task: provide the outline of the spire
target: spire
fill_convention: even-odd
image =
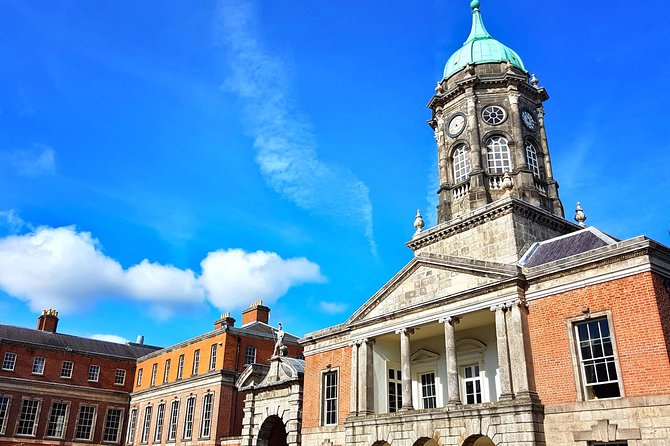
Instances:
[[[469,36],[464,44],[468,43],[475,40],[489,39],[493,37],[489,34],[484,25],[479,7],[480,5],[480,0],[473,0],[470,4],[472,11],[473,19],[471,31]]]

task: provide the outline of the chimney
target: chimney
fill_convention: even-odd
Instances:
[[[136,340],[136,344],[141,345],[145,344],[144,343],[144,336],[142,335],[138,335]]]
[[[234,327],[235,319],[231,316],[230,312],[226,312],[222,314],[219,320],[215,321],[214,325],[214,329],[222,329],[222,328],[226,330],[230,327]]]
[[[270,308],[263,305],[263,300],[258,300],[251,303],[250,307],[242,312],[242,326],[255,322],[261,322],[267,324],[269,321],[269,316]]]
[[[37,330],[50,332],[54,333],[56,332],[59,319],[58,318],[58,311],[54,309],[49,309],[47,310],[42,310],[41,314],[38,318],[37,326]]]

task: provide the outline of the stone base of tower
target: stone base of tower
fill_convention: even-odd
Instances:
[[[532,243],[538,242],[579,230],[579,226],[549,212],[512,197],[506,197],[482,207],[462,216],[421,232],[406,244],[416,255],[437,254],[479,259],[509,264],[516,262]]]

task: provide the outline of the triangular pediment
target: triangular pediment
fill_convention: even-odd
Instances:
[[[424,349],[420,349],[410,356],[410,360],[413,362],[433,362],[439,359],[440,355],[434,352]]]
[[[516,266],[459,257],[430,254],[415,257],[352,315],[346,324],[353,324],[365,320],[372,319],[427,302],[433,302],[437,299],[447,299],[452,296],[516,277]]]

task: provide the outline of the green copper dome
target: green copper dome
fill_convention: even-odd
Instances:
[[[470,35],[461,48],[454,53],[448,60],[444,69],[444,78],[446,79],[462,69],[469,64],[473,65],[487,63],[492,63],[506,61],[519,68],[525,71],[523,63],[521,59],[516,52],[494,39],[487,31],[483,23],[479,7],[480,3],[479,0],[473,0],[470,5],[472,10],[473,20]]]

